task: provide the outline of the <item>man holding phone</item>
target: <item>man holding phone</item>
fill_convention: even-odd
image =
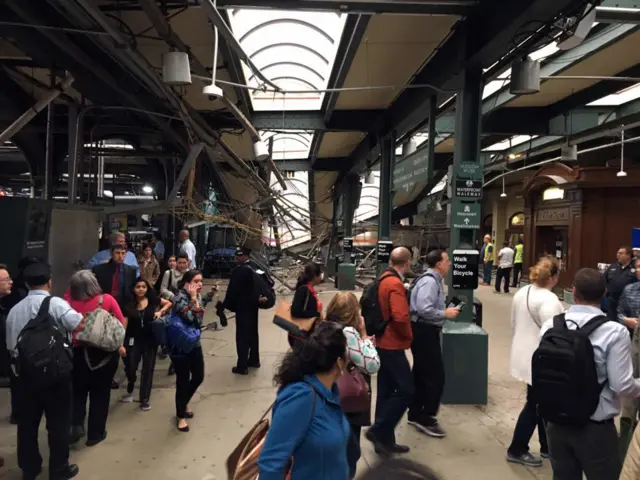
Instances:
[[[449,271],[451,264],[448,254],[440,248],[429,252],[425,259],[429,269],[412,284],[410,296],[410,309],[413,333],[413,340],[411,348],[414,360],[413,371],[415,390],[415,397],[408,414],[408,422],[427,435],[438,438],[443,438],[446,434],[439,424],[437,417],[444,386],[445,376],[441,347],[441,332],[445,319],[455,319],[461,310],[460,305],[446,307],[443,280]]]

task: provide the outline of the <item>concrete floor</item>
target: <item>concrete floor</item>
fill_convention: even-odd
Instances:
[[[191,404],[196,416],[190,423],[192,432],[184,434],[175,429],[174,404],[174,378],[167,376],[168,361],[158,361],[150,412],[141,412],[136,404],[121,404],[116,401],[121,392],[114,392],[108,424],[108,439],[98,446],[89,449],[83,445],[72,450],[71,460],[80,465],[80,480],[140,479],[167,480],[187,479],[200,480],[226,479],[225,460],[230,452],[273,400],[275,391],[272,385],[273,367],[288,347],[285,332],[272,325],[270,311],[261,314],[261,357],[263,367],[246,377],[231,375],[231,369],[235,362],[234,329],[233,319],[224,331],[203,333],[203,344],[206,360],[206,378]],[[503,458],[525,396],[525,386],[510,378],[508,371],[511,331],[509,319],[511,296],[495,295],[486,287],[480,287],[477,295],[484,303],[484,325],[489,335],[489,403],[485,406],[443,406],[439,419],[449,435],[443,440],[428,438],[403,422],[398,429],[398,441],[412,446],[411,457],[432,467],[446,480],[474,480],[551,479],[551,470],[548,461],[541,469],[529,469],[507,463]],[[16,429],[5,420],[0,425],[0,455],[5,456],[5,467],[0,470],[0,479],[21,479],[16,458]],[[363,440],[363,459],[359,468],[363,470],[377,458],[367,441]],[[0,393],[0,417],[7,418],[9,414],[8,390],[4,389]],[[43,422],[41,442],[43,456],[47,455],[46,436]],[[322,292],[322,300],[327,304],[333,294]],[[540,450],[535,438],[530,446],[535,454]],[[206,318],[213,320],[215,313],[209,308]]]

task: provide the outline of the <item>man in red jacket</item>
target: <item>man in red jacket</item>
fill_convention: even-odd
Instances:
[[[405,274],[410,270],[411,255],[408,249],[401,247],[391,251],[390,267],[382,273],[378,291],[380,307],[384,318],[388,323],[383,334],[375,339],[381,362],[378,378],[377,400],[374,424],[365,435],[374,445],[376,453],[387,455],[408,452],[410,447],[396,444],[394,430],[414,398],[414,386],[409,363],[405,353],[412,345],[412,332],[409,306],[404,281]]]

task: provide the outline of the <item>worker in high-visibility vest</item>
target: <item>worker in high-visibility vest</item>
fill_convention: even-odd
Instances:
[[[513,272],[514,274],[512,287],[515,288],[519,286],[520,277],[522,273],[523,265],[523,241],[520,237],[515,248],[515,254]]]
[[[483,257],[483,285],[487,286],[491,284],[491,280],[493,264],[495,259],[495,254],[494,247],[491,240],[491,235],[487,234],[484,238]]]

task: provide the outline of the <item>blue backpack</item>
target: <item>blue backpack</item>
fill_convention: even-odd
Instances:
[[[188,354],[195,348],[199,341],[201,336],[201,328],[189,326],[176,314],[172,314],[168,321],[166,332],[166,338],[168,346],[176,353]]]

